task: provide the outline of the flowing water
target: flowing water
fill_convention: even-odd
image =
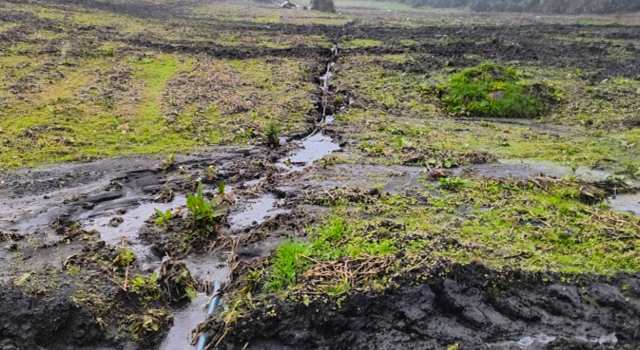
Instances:
[[[340,146],[329,136],[325,134],[321,127],[333,123],[334,117],[327,114],[328,97],[330,93],[330,81],[333,75],[334,62],[329,62],[325,72],[320,78],[321,84],[321,103],[322,117],[315,129],[312,133],[299,141],[300,147],[284,158],[276,162],[276,166],[284,170],[286,174],[303,170],[332,152],[339,150]],[[174,317],[174,323],[159,349],[163,350],[184,349],[194,348],[191,344],[191,332],[198,324],[206,319],[206,308],[211,299],[204,294],[200,294],[187,308],[177,311]],[[231,212],[228,219],[232,233],[255,227],[279,214],[286,213],[286,209],[278,208],[278,200],[273,193],[266,192]],[[223,282],[227,280],[230,272],[227,266],[210,257],[199,257],[186,259],[187,265],[194,277],[210,283],[214,281]],[[239,187],[250,188],[258,185],[265,179],[259,179],[246,182]],[[338,55],[335,47],[332,52],[334,58]],[[208,277],[201,278],[203,274]]]

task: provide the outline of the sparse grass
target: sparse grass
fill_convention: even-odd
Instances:
[[[333,214],[321,224],[311,229],[308,241],[290,241],[283,244],[276,250],[263,277],[258,277],[264,284],[263,292],[274,293],[283,297],[300,297],[326,294],[339,296],[348,291],[374,288],[391,283],[393,276],[408,276],[412,270],[428,269],[430,264],[442,258],[461,263],[478,262],[497,269],[512,268],[534,271],[555,271],[563,273],[592,273],[609,275],[621,272],[632,272],[640,269],[640,256],[634,252],[640,240],[637,230],[640,226],[640,218],[610,211],[604,204],[589,205],[580,202],[580,185],[572,182],[526,183],[489,180],[459,180],[450,177],[436,185],[427,184],[422,195],[427,199],[420,205],[413,198],[399,195],[382,197],[372,205],[340,201],[333,209]],[[370,275],[358,276],[354,269],[365,261],[372,266],[382,265]],[[385,258],[394,256],[395,262]]]
[[[279,247],[275,253],[271,276],[267,286],[268,289],[273,290],[281,290],[295,283],[298,275],[301,273],[304,267],[308,262],[304,256],[310,253],[308,245],[300,242],[291,241],[283,244]]]
[[[300,281],[301,277],[310,267],[325,262],[369,258],[381,258],[389,256],[397,251],[394,240],[380,238],[352,227],[340,215],[334,215],[326,223],[313,231],[308,242],[290,241],[283,244],[278,248],[274,255],[271,270],[267,273],[268,277],[266,284],[267,290],[282,293]],[[341,279],[323,284],[322,289],[331,290],[331,294],[337,296],[350,290],[352,283],[348,280]]]
[[[343,43],[341,46],[342,47],[346,49],[369,48],[382,46],[383,44],[382,42],[378,40],[368,39],[354,39]]]

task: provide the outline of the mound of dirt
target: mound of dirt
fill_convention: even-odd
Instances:
[[[640,342],[640,274],[612,277],[572,276],[573,283],[568,283],[560,276],[547,273],[497,272],[479,265],[453,266],[437,274],[424,284],[408,285],[379,294],[355,294],[343,301],[340,306],[332,302],[314,302],[310,304],[276,301],[274,308],[256,310],[250,317],[242,319],[223,339],[223,349],[241,349],[248,341],[250,349],[441,349],[457,344],[459,349],[519,349],[526,344],[532,349],[636,349]],[[222,323],[211,320],[209,326],[215,331],[221,332]]]
[[[104,339],[104,334],[89,312],[78,307],[72,303],[68,291],[60,291],[55,295],[36,298],[25,294],[17,289],[10,286],[0,286],[0,348],[8,350],[13,349],[48,349],[73,348],[101,343]]]
[[[410,0],[409,3],[419,6],[428,6],[440,8],[445,8],[468,7],[474,11],[487,12],[491,11],[502,12],[528,12],[554,14],[600,14],[623,13],[636,11],[640,11],[640,3],[634,0],[612,0],[608,1],[598,0]]]

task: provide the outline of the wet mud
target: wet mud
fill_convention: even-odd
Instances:
[[[611,278],[592,276],[562,276],[546,273],[528,273],[519,271],[497,272],[478,265],[457,265],[430,272],[428,282],[401,286],[378,294],[360,294],[349,297],[338,306],[332,302],[317,301],[307,306],[301,303],[288,303],[277,300],[272,310],[256,310],[250,319],[237,327],[224,338],[221,349],[439,349],[457,344],[462,349],[634,349],[640,340],[638,332],[640,309],[640,275],[623,275]],[[219,329],[220,324],[212,324],[213,329]]]
[[[71,290],[67,288],[60,289],[53,294],[37,297],[28,295],[14,287],[3,286],[0,290],[0,333],[2,337],[0,341],[0,348],[8,350],[15,350],[28,348],[37,349],[77,349],[91,346],[96,348],[100,345],[109,345],[104,333],[90,312],[75,305],[71,298]]]
[[[240,46],[230,47],[200,40],[170,40],[147,33],[131,36],[106,27],[88,26],[81,31],[100,39],[77,50],[90,50],[106,39],[130,45],[130,50],[201,54],[217,58],[304,57],[320,63],[311,71],[317,90],[307,132],[288,137],[277,150],[260,145],[249,147],[220,147],[179,157],[170,163],[153,157],[118,158],[0,174],[0,264],[21,263],[44,269],[89,269],[93,282],[120,303],[117,315],[146,312],[140,300],[124,288],[134,274],[162,273],[162,266],[171,258],[187,270],[198,288],[191,302],[154,301],[152,307],[167,307],[173,320],[162,324],[162,331],[142,341],[143,348],[190,349],[198,328],[220,335],[223,326],[215,316],[204,324],[214,282],[226,284],[231,292],[233,280],[256,264],[262,264],[283,240],[305,236],[304,229],[327,214],[329,205],[342,198],[369,205],[383,193],[411,195],[432,179],[416,158],[403,165],[331,164],[330,155],[343,152],[344,134],[333,125],[335,113],[347,107],[337,101],[338,88],[333,85],[334,67],[340,56],[368,54],[408,53],[421,58],[410,64],[384,64],[386,69],[427,73],[435,67],[463,67],[474,63],[480,58],[589,69],[589,80],[616,76],[639,77],[637,56],[613,61],[607,54],[612,43],[560,42],[548,36],[577,30],[586,38],[623,36],[640,37],[638,27],[603,26],[591,27],[552,25],[505,27],[404,27],[349,24],[345,27],[322,25],[264,24],[236,21],[213,21],[190,14],[186,2],[164,5],[146,3],[48,0],[42,2],[60,9],[70,5],[136,16],[191,22],[203,32],[248,30],[276,36],[282,34],[324,35],[332,42],[360,38],[397,41],[403,39],[448,38],[441,43],[424,43],[410,47],[384,47],[343,49],[301,45],[285,48]],[[478,265],[455,266],[428,272],[428,278],[406,280],[382,293],[355,293],[339,304],[320,300],[310,304],[276,301],[276,312],[258,309],[222,339],[222,349],[433,349],[459,344],[462,349],[632,349],[640,343],[640,277],[632,274],[613,277],[555,275],[551,273],[497,272]],[[0,339],[2,349],[136,347],[127,339],[117,338],[113,323],[97,324],[94,311],[78,307],[72,300],[74,281],[70,280],[54,294],[28,295],[8,282],[24,270],[0,270]],[[588,168],[571,169],[551,163],[524,160],[500,161],[481,157],[480,163],[451,171],[458,176],[522,179],[574,176],[585,183],[603,182],[613,174]],[[186,196],[195,191],[197,182],[204,182],[206,198],[224,197],[225,212],[208,234],[186,242],[183,235],[191,229],[185,212]],[[608,201],[612,208],[640,215],[638,194],[619,194]],[[0,13],[0,17],[9,16],[55,31],[60,22],[33,17],[21,12]],[[136,262],[126,268],[110,266],[123,246],[135,252]],[[28,36],[32,30],[24,26],[0,33],[0,48],[15,38]],[[174,217],[165,226],[156,224],[156,208]],[[216,184],[225,183],[229,191],[216,195]],[[128,72],[114,72],[112,80],[125,79]],[[38,89],[25,81],[15,89]],[[543,126],[561,134],[562,127]],[[212,167],[217,171],[213,179],[206,171]],[[105,280],[113,275],[122,285]],[[638,48],[624,48],[635,54]]]

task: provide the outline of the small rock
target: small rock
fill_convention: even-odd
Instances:
[[[117,217],[113,217],[109,222],[109,225],[113,227],[118,227],[124,220],[122,217],[118,216]]]

